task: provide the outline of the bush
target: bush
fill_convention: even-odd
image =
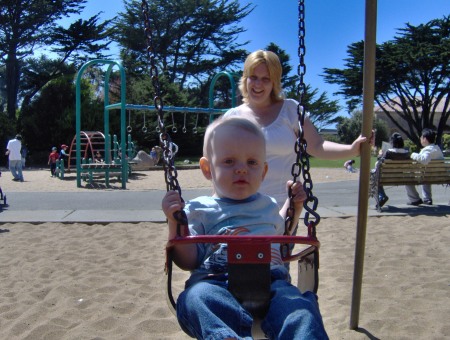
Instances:
[[[410,140],[408,138],[406,141],[405,139],[404,145],[405,143],[405,148],[409,149],[410,153],[417,152],[419,152],[420,151],[417,145]]]
[[[340,137],[337,135],[328,134],[324,134],[322,137],[324,140],[337,143],[340,143]]]
[[[442,139],[442,146],[443,150],[450,150],[450,134],[443,134]]]

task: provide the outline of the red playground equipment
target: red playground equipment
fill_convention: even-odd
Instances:
[[[80,141],[81,157],[86,160],[91,159],[95,159],[96,152],[99,152],[104,158],[105,148],[105,136],[102,132],[98,131],[80,131]],[[72,168],[76,168],[76,136],[74,136],[71,143],[68,154],[69,154],[67,168],[69,172]]]

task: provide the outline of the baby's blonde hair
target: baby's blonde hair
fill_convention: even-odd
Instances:
[[[211,141],[214,134],[220,127],[230,127],[248,132],[254,135],[259,138],[265,150],[266,144],[264,135],[261,129],[253,117],[245,115],[247,116],[222,116],[211,123],[207,128],[205,132],[203,148],[203,157],[210,158],[213,152],[212,147]]]
[[[281,83],[282,71],[282,67],[278,56],[274,52],[262,50],[258,50],[248,55],[245,61],[244,66],[243,73],[239,83],[239,89],[243,98],[243,102],[248,104],[248,93],[246,84],[248,78],[252,76],[254,69],[259,65],[264,63],[267,66],[270,78],[273,84],[273,87],[271,95],[271,99],[275,102],[283,100],[285,97],[283,92]]]

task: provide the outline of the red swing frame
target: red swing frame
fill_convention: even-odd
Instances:
[[[172,280],[173,260],[172,251],[174,246],[182,244],[201,243],[226,243],[228,247],[228,277],[229,289],[242,305],[255,317],[259,319],[263,318],[270,301],[270,278],[271,244],[296,244],[307,245],[308,247],[297,252],[283,257],[284,262],[298,261],[299,271],[297,281],[297,286],[301,292],[310,291],[317,293],[318,285],[319,251],[320,243],[308,227],[308,236],[292,236],[278,235],[270,236],[212,235],[180,236],[168,241],[166,248],[166,263],[165,270],[167,277],[167,299],[172,311],[176,311],[176,302],[172,290]]]

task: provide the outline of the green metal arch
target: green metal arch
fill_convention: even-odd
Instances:
[[[211,81],[209,89],[209,107],[210,109],[214,108],[214,88],[216,83],[218,79],[222,77],[226,77],[229,79],[231,87],[232,94],[231,99],[232,97],[232,103],[231,107],[235,107],[236,105],[236,85],[234,80],[233,73],[227,71],[223,71],[216,74]],[[210,121],[211,123],[213,119],[213,115],[211,113],[210,117]]]
[[[108,65],[105,75],[104,113],[104,130],[103,132],[105,136],[109,135],[109,110],[120,108],[120,126],[121,150],[125,150],[126,140],[126,101],[126,77],[124,67],[119,63],[120,62],[100,59],[95,59],[84,64],[77,73],[76,82],[76,157],[77,179],[77,187],[81,187],[81,174],[82,170],[81,165],[81,142],[80,138],[81,128],[81,80],[84,73],[90,66],[97,65]],[[110,105],[109,100],[109,84],[111,73],[115,66],[118,67],[120,74],[120,102],[116,104]],[[121,163],[121,181],[122,189],[126,189],[126,184],[128,172],[128,164],[126,158],[122,156]],[[110,149],[110,143],[105,143],[105,162],[108,163],[112,161],[109,159]],[[109,172],[106,168],[105,173],[105,177],[106,185],[109,185]]]

